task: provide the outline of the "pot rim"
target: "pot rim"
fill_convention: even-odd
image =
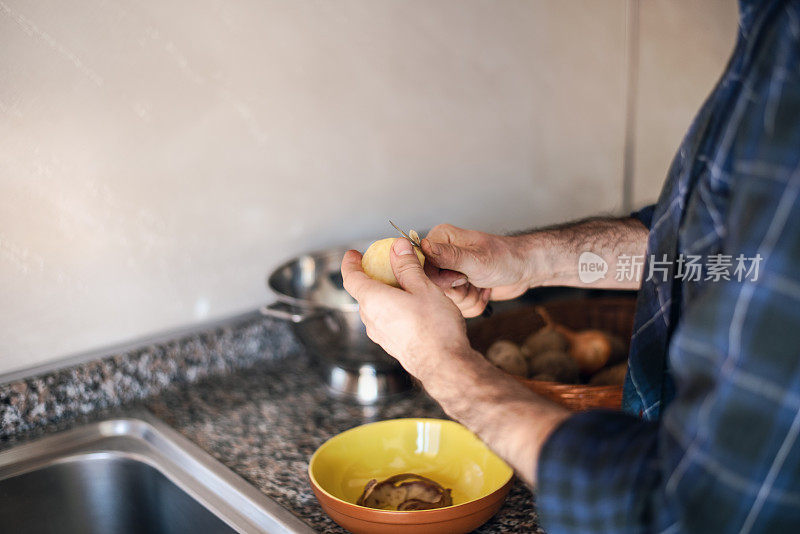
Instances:
[[[289,267],[297,263],[302,257],[311,257],[315,259],[329,258],[332,256],[337,256],[341,257],[346,251],[353,249],[358,250],[364,249],[373,241],[369,240],[362,240],[345,245],[342,245],[325,249],[317,250],[295,256],[288,260],[284,261],[272,270],[266,279],[266,286],[274,295],[277,301],[302,309],[318,309],[343,312],[358,312],[358,303],[354,301],[347,304],[338,304],[334,305],[326,303],[314,301],[289,295],[277,289],[275,281],[280,271]]]

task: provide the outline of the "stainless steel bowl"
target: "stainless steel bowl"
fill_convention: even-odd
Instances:
[[[261,309],[265,315],[289,321],[299,339],[309,351],[324,363],[328,386],[334,395],[349,397],[363,404],[372,404],[405,392],[411,388],[411,380],[396,360],[369,339],[359,315],[357,302],[344,290],[340,268],[343,255],[349,248],[365,250],[370,242],[360,242],[348,247],[340,247],[302,255],[279,266],[268,277],[267,286],[276,295],[276,302]]]

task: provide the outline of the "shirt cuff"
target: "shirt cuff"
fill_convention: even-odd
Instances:
[[[649,230],[652,225],[652,220],[655,208],[655,204],[651,204],[637,211],[635,211],[629,215],[633,218],[637,219]]]
[[[538,461],[536,499],[541,526],[549,533],[624,532],[641,528],[649,515],[648,502],[660,478],[657,463],[657,425],[619,412],[603,411],[591,411],[574,415],[561,423],[545,442]]]

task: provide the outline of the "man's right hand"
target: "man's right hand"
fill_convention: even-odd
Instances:
[[[515,238],[462,229],[443,223],[433,228],[421,243],[426,258],[425,269],[427,276],[442,289],[460,309],[464,317],[478,316],[482,312],[489,300],[504,300],[517,297],[530,288],[530,282],[527,274],[529,270],[523,251],[519,250],[520,242]]]

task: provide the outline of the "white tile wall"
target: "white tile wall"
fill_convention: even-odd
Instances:
[[[738,22],[737,0],[642,0],[639,5],[640,20],[639,33],[639,62],[635,138],[633,199],[636,207],[654,202],[658,197],[670,163],[693,117],[719,78],[733,50]]]
[[[451,1],[405,0],[245,0],[235,3],[220,0],[112,2],[103,0],[47,1],[0,0],[0,374],[165,329],[254,308],[268,299],[262,278],[276,262],[305,250],[364,236],[390,233],[385,218],[421,228],[443,221],[500,232],[619,208],[624,116],[625,0]]]

